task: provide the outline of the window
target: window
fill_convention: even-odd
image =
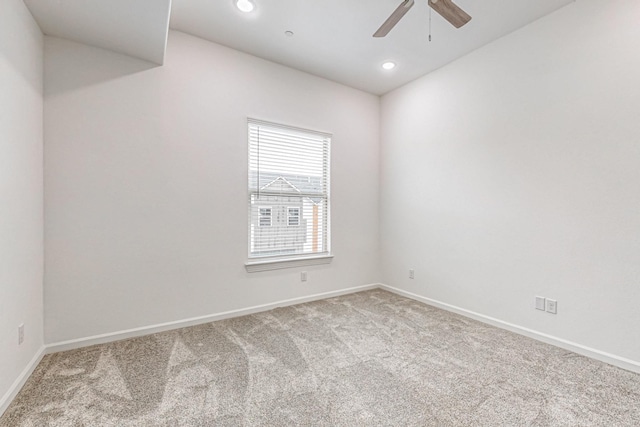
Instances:
[[[248,124],[249,150],[248,204],[249,218],[249,265],[253,264],[330,257],[329,214],[329,152],[331,135],[249,119]]]
[[[287,219],[288,226],[299,226],[299,222],[300,208],[288,208],[288,221]]]
[[[262,227],[267,227],[272,225],[271,220],[271,208],[263,207],[262,206],[259,210],[259,225]]]

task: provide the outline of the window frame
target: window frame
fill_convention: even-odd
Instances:
[[[262,228],[263,227],[272,227],[273,225],[273,208],[270,206],[259,206],[258,209],[258,226]],[[269,225],[263,225],[262,223],[262,219],[268,217],[269,221]],[[268,210],[269,214],[267,215],[263,215],[263,210]]]
[[[248,236],[248,259],[245,263],[246,271],[253,272],[289,268],[301,266],[327,264],[331,262],[333,258],[331,250],[331,198],[330,194],[331,162],[331,145],[333,136],[329,133],[289,126],[282,124],[247,118],[248,146],[248,167],[249,185],[247,186],[249,219]],[[312,135],[322,139],[322,174],[321,178],[322,186],[322,192],[315,192],[311,194],[300,193],[300,197],[308,197],[314,203],[312,198],[320,197],[323,208],[321,218],[321,246],[322,252],[297,252],[289,254],[263,255],[256,256],[254,250],[257,240],[252,239],[252,235],[257,231],[253,227],[262,228],[267,226],[260,226],[259,212],[257,225],[253,221],[252,203],[255,203],[255,195],[265,194],[260,189],[260,183],[254,182],[252,189],[251,174],[256,172],[252,170],[252,143],[251,134],[252,126],[273,127],[280,131],[289,131],[300,134]],[[303,226],[303,206],[287,206],[286,211],[286,228]],[[297,224],[292,225],[290,221],[292,220],[291,210],[296,210],[298,214],[292,216],[297,218]],[[273,224],[273,206],[264,205],[257,209],[271,208],[271,224]],[[287,177],[288,171],[279,172]],[[257,177],[261,173],[258,168]]]
[[[287,207],[287,226],[290,227],[299,227],[300,225],[300,212],[301,208],[299,207]],[[291,224],[291,220],[294,219],[295,217],[296,222],[295,224]],[[291,214],[291,211],[296,211],[296,214],[294,215]]]

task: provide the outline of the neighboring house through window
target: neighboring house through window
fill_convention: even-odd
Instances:
[[[282,261],[330,254],[329,217],[329,152],[331,135],[249,119],[248,123],[249,145],[248,209],[249,213],[249,259]]]

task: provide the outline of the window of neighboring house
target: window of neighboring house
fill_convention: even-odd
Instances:
[[[271,214],[271,208],[259,208],[259,226],[264,227],[268,227],[272,225]]]
[[[288,208],[288,215],[287,220],[288,226],[299,226],[300,210],[299,208]]]
[[[249,265],[305,259],[330,258],[329,159],[331,135],[317,132],[249,119],[248,124],[249,150],[248,204],[249,216]]]

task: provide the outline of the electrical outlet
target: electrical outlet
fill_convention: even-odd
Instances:
[[[545,307],[546,301],[544,297],[536,296],[535,299],[535,307],[538,311],[539,310],[545,311]]]
[[[23,343],[24,339],[24,324],[20,324],[18,327],[18,344],[20,345]]]
[[[546,310],[548,313],[557,314],[557,301],[555,300],[550,299],[546,299]]]
[[[414,279],[415,275],[414,273],[414,269],[409,269],[409,279]]]
[[[302,282],[306,282],[307,280],[307,273],[308,272],[305,271],[301,272],[300,278]]]

